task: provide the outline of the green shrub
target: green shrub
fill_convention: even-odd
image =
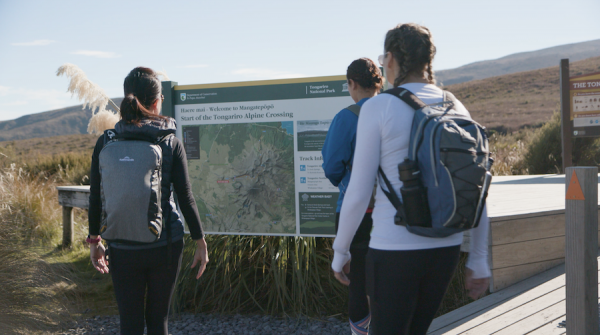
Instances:
[[[561,126],[561,118],[559,113],[554,113],[552,119],[535,132],[534,136],[527,148],[523,161],[530,174],[539,174],[560,173],[562,169]],[[600,160],[600,140],[596,138],[574,138],[572,156],[574,166],[596,166]]]

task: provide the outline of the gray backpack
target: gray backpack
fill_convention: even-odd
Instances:
[[[161,187],[163,154],[159,143],[165,140],[168,136],[162,138],[152,143],[145,138],[132,135],[124,136],[116,134],[113,130],[106,130],[104,136],[105,144],[99,155],[99,167],[101,178],[102,217],[100,233],[103,239],[108,241],[135,244],[143,244],[156,242],[160,237],[163,230],[163,212],[161,206]]]
[[[411,92],[401,87],[397,87],[383,93],[391,94],[399,98],[415,110],[410,139],[408,157],[398,165],[399,175],[403,185],[400,191],[403,199],[400,199],[380,166],[379,172],[387,188],[382,190],[398,211],[395,220],[395,224],[405,226],[409,232],[426,237],[444,237],[473,228],[478,226],[485,204],[492,177],[490,171],[493,161],[490,156],[488,140],[484,127],[471,119],[451,93],[445,91],[442,103],[427,105]]]

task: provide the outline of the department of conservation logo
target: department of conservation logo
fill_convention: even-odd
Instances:
[[[180,96],[181,101],[185,101],[186,99],[186,93],[181,93]]]
[[[308,201],[309,197],[307,194],[303,194],[302,196],[302,200],[304,201]]]
[[[348,83],[344,83],[342,86],[342,92],[348,92]]]

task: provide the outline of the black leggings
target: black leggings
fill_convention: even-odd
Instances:
[[[372,224],[371,213],[366,213],[352,241],[350,249],[351,258],[350,273],[347,275],[350,281],[349,290],[349,319],[353,322],[359,322],[369,315],[369,307],[367,298],[365,265]],[[339,213],[336,213],[336,234],[339,224]]]
[[[167,264],[167,246],[141,250],[130,250],[110,248],[110,271],[120,315],[120,325],[121,335],[141,335],[144,331],[144,318],[148,335],[168,335],[168,318],[170,303],[181,264],[183,245],[183,240],[172,242],[172,253],[170,269]]]
[[[459,261],[460,246],[452,246],[443,248],[399,251],[379,250],[370,248],[367,254],[367,288],[370,299],[371,319],[369,334],[378,335],[398,334],[405,335],[425,335],[438,309]]]

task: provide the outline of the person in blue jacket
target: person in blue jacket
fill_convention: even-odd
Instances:
[[[339,187],[339,195],[336,213],[336,233],[339,225],[339,217],[344,197],[350,178],[355,147],[359,110],[356,106],[350,106],[341,110],[334,118],[331,124],[322,150],[323,160],[323,168],[326,176],[334,186]],[[371,215],[373,207],[372,203],[367,210],[359,228],[354,237],[351,247],[352,260],[348,276],[350,280],[349,289],[349,318],[352,334],[367,335],[370,318],[369,304],[367,298],[365,278],[365,259],[368,248],[372,223]],[[383,86],[383,79],[380,71],[373,61],[367,58],[361,58],[352,62],[347,69],[347,82],[350,95],[360,108],[368,99],[378,94]]]

